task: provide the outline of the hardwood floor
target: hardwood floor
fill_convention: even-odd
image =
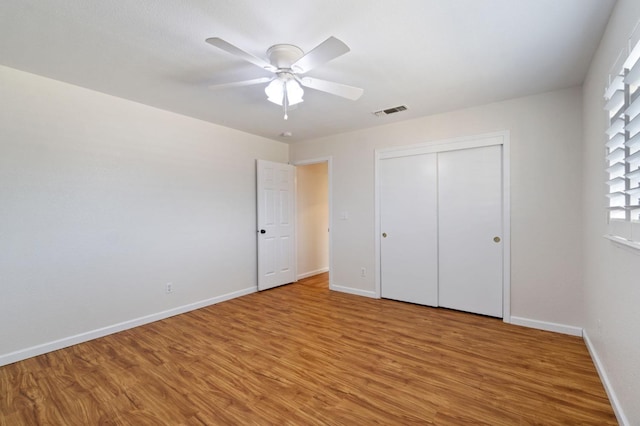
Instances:
[[[566,424],[617,425],[612,409],[584,344],[580,338],[509,325],[492,318],[386,300],[378,300],[328,291],[325,273],[300,282],[226,302],[0,368],[0,425],[51,425],[305,424],[436,424],[543,425]]]

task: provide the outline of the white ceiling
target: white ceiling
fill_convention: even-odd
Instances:
[[[0,64],[277,140],[294,142],[581,84],[616,0],[285,0],[1,0],[0,5]],[[338,37],[352,49],[349,53],[311,71],[310,76],[364,88],[364,95],[355,102],[306,88],[304,101],[284,122],[281,108],[267,101],[262,85],[213,91],[207,85],[266,76],[266,72],[204,42],[207,37],[219,37],[261,58],[272,44],[292,43],[308,51],[330,36]],[[373,111],[405,104],[410,110],[382,118],[374,117]],[[278,137],[285,130],[294,133],[290,138]]]

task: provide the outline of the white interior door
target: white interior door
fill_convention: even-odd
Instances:
[[[287,164],[278,163],[261,160],[257,160],[257,199],[258,251],[258,290],[264,290],[295,281],[295,209],[295,167]]]
[[[439,257],[439,306],[497,317],[503,316],[503,295],[502,164],[502,148],[498,145],[438,153]]]
[[[380,221],[382,234],[380,239],[381,261],[381,295],[385,298],[433,306],[438,305],[437,188],[437,174],[436,153],[384,159],[380,161]]]

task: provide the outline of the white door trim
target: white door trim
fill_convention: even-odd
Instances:
[[[375,260],[376,264],[375,293],[377,298],[381,298],[381,272],[380,257],[381,253],[380,240],[381,229],[380,222],[380,180],[379,176],[380,160],[390,158],[441,152],[497,145],[502,145],[503,207],[503,311],[503,322],[511,323],[510,303],[510,213],[510,131],[497,132],[435,141],[408,146],[379,149],[375,151],[374,185],[375,215]]]
[[[332,156],[325,157],[321,157],[305,160],[301,160],[293,163],[294,166],[302,166],[327,162],[328,188],[328,205],[329,243],[328,241],[329,249],[328,257],[329,261],[329,288],[334,291],[333,276],[333,258],[332,254],[333,240],[332,236],[333,234],[333,211],[332,207],[333,201],[332,166]],[[297,226],[297,219],[296,221],[296,248],[298,243],[297,239],[298,237]],[[297,193],[297,178],[296,180],[296,195]],[[295,214],[297,218],[297,208]]]

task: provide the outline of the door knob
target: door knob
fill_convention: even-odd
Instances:
[[[261,234],[265,234],[266,232],[266,230],[262,229],[259,231]]]
[[[495,243],[499,243],[501,241],[500,237],[497,236],[493,238],[493,240]]]
[[[385,232],[383,232],[382,235],[383,238],[386,238],[387,237],[387,233]]]

